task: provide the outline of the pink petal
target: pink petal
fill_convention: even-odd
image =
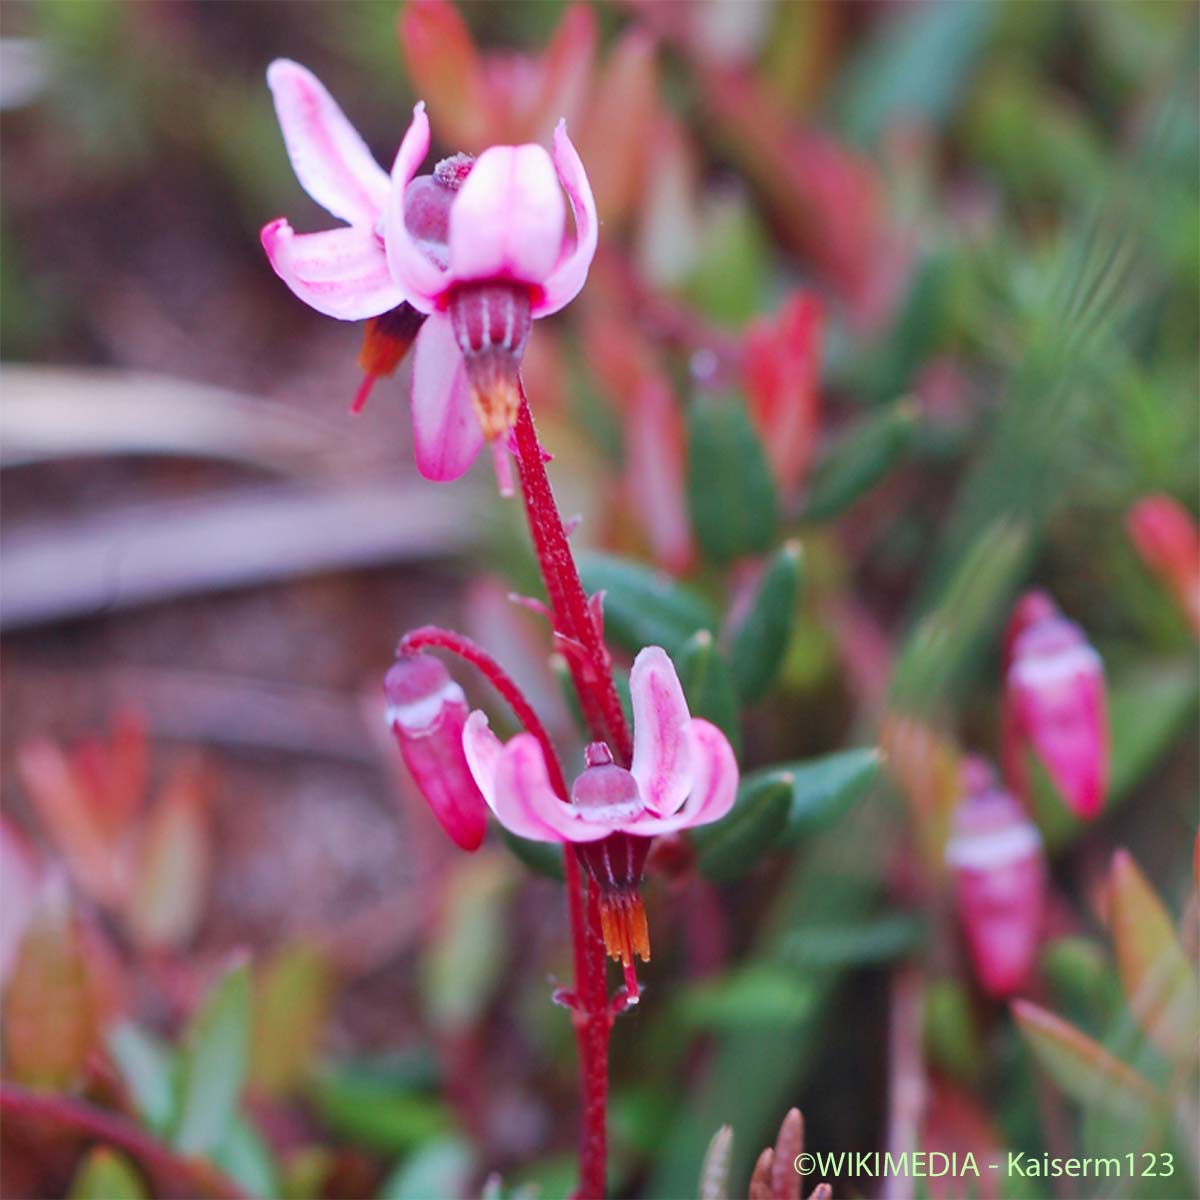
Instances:
[[[420,473],[429,480],[446,481],[458,478],[468,470],[483,444],[483,435],[472,405],[464,360],[453,333],[450,320],[442,314],[434,314],[426,320],[416,340],[412,373],[412,414],[415,458]]]
[[[597,247],[598,233],[598,219],[594,197],[582,162],[566,132],[565,121],[560,121],[554,133],[553,158],[560,183],[567,193],[575,220],[576,234],[575,246],[543,282],[543,294],[532,310],[535,317],[543,317],[558,311],[572,300],[582,288]]]
[[[486,715],[481,710],[473,710],[467,718],[462,737],[464,751],[471,774],[489,807],[494,810],[495,776],[503,744],[490,729]]]
[[[735,803],[739,777],[737,762],[729,741],[719,729],[706,720],[695,718],[690,721],[689,730],[695,764],[694,774],[695,782],[686,806],[673,815],[661,817],[645,817],[621,826],[624,832],[644,836],[654,836],[717,821],[728,813]]]
[[[634,752],[631,771],[638,783],[643,801],[656,815],[668,816],[678,810],[693,787],[693,756],[689,731],[690,713],[672,661],[660,647],[652,646],[643,649],[637,656],[633,665],[630,682],[634,721]]]
[[[404,218],[406,190],[428,152],[430,137],[429,124],[423,101],[414,106],[413,117],[393,164],[391,175],[391,189],[387,202],[385,239],[388,263],[394,278],[403,289],[407,300],[422,313],[433,313],[437,307],[437,299],[446,289],[449,283],[447,275],[431,261],[409,231]]]
[[[384,209],[390,188],[387,173],[378,165],[365,144],[327,90],[309,70],[291,60],[277,58],[268,68],[267,77],[292,168],[307,194],[330,213],[350,223],[368,228],[373,227]]]
[[[481,153],[450,209],[449,244],[450,269],[456,281],[505,279],[540,286],[553,270],[561,252],[565,226],[565,204],[551,158],[541,146],[528,144],[520,146],[494,146]]]
[[[504,748],[495,771],[495,791],[492,808],[502,825],[519,836],[541,841],[564,842],[591,842],[607,837],[613,832],[613,825],[593,823],[574,813],[573,809],[558,798],[551,787],[541,746],[530,733],[516,735]]]
[[[274,270],[296,296],[318,311],[337,319],[358,320],[379,315],[394,308],[405,298],[402,290],[393,283],[383,250],[374,234],[364,229],[348,227],[297,236],[285,218],[280,218],[264,226],[259,237]]]

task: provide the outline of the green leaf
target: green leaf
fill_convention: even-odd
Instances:
[[[129,1022],[121,1022],[110,1031],[107,1038],[108,1050],[134,1103],[138,1115],[148,1128],[160,1134],[171,1126],[175,1111],[175,1088],[179,1067],[174,1051],[160,1039]]]
[[[387,1179],[379,1194],[379,1200],[428,1200],[433,1197],[447,1197],[465,1195],[472,1167],[473,1155],[468,1144],[458,1138],[445,1138],[422,1147],[397,1167]]]
[[[333,983],[331,966],[326,955],[316,946],[301,943],[284,946],[274,953],[262,972],[256,995],[251,1075],[256,1089],[269,1096],[283,1096],[300,1081],[309,1069],[326,1021]]]
[[[688,640],[677,658],[677,670],[692,716],[707,719],[719,727],[729,739],[736,754],[740,752],[740,727],[737,697],[730,669],[717,648],[711,632],[701,630]]]
[[[696,536],[707,556],[721,563],[745,556],[765,552],[773,542],[777,518],[777,501],[771,474],[765,456],[741,398],[700,397],[688,409],[688,491],[690,512]]]
[[[743,702],[749,704],[761,699],[771,686],[782,664],[795,619],[801,572],[802,550],[798,542],[790,540],[778,550],[764,571],[748,612],[733,637],[730,653],[730,665],[737,690]]]
[[[279,1174],[268,1146],[250,1122],[238,1115],[230,1126],[226,1136],[213,1155],[215,1163],[253,1196],[274,1197],[281,1195]]]
[[[1012,1012],[1022,1036],[1043,1068],[1063,1091],[1085,1106],[1094,1107],[1137,1121],[1142,1119],[1159,1098],[1152,1086],[1140,1075],[1074,1026],[1042,1008],[1023,1000],[1012,1001]]]
[[[88,1152],[76,1172],[67,1194],[69,1200],[144,1200],[149,1194],[140,1175],[128,1159],[113,1149],[99,1145]]]
[[[440,1100],[416,1088],[404,1075],[393,1078],[384,1072],[370,1067],[351,1064],[327,1070],[313,1080],[310,1094],[315,1107],[322,1118],[338,1136],[377,1150],[394,1153],[406,1151],[445,1134],[452,1125],[448,1111]]]
[[[795,972],[777,965],[761,963],[736,970],[716,981],[693,985],[685,990],[678,1003],[680,1018],[691,1027],[728,1029],[791,1026],[800,1024],[810,1016],[815,1000],[814,990]]]
[[[763,772],[743,782],[735,806],[729,814],[718,822],[691,830],[690,837],[697,852],[699,870],[708,878],[718,881],[732,880],[746,873],[765,855],[780,847],[783,832],[793,800],[795,782],[789,771]]]
[[[915,119],[938,128],[950,118],[991,29],[996,10],[990,0],[939,0],[903,11],[881,23],[847,67],[838,108],[841,126],[852,141],[873,145],[894,122]]]
[[[770,276],[770,245],[754,211],[739,195],[719,196],[707,206],[702,237],[704,249],[686,285],[686,295],[701,312],[719,322],[739,328],[763,309],[763,281]]]
[[[877,777],[881,760],[879,751],[874,748],[858,748],[826,755],[816,759],[779,764],[754,773],[744,779],[743,789],[756,781],[778,777],[782,771],[792,778],[792,797],[780,844],[789,845],[833,822],[857,800]]]
[[[670,655],[676,655],[690,636],[701,629],[716,630],[719,624],[717,615],[707,601],[666,574],[628,560],[606,555],[590,553],[580,556],[578,563],[583,582],[589,593],[604,592],[604,616],[606,637],[633,654],[648,645],[660,645]]]
[[[501,826],[500,830],[501,840],[518,860],[535,872],[546,877],[560,881],[564,880],[563,852],[560,845],[547,842],[540,842],[520,837]]]
[[[896,464],[909,448],[919,419],[919,409],[911,398],[903,397],[884,408],[881,412],[866,419],[842,437],[816,468],[805,502],[804,517],[809,520],[827,520],[836,516],[872,489]]]
[[[229,970],[212,988],[192,1020],[185,1035],[181,1064],[181,1085],[178,1117],[172,1141],[184,1154],[201,1155],[213,1152],[226,1137],[236,1113],[249,1064],[252,995],[249,963],[243,963]]]
[[[902,957],[916,949],[924,939],[925,927],[918,918],[908,913],[901,912],[847,924],[816,925],[798,930],[783,939],[780,949],[790,963],[805,968],[858,966],[890,961]]]

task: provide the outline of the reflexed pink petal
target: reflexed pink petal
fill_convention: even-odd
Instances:
[[[416,340],[412,374],[412,415],[415,459],[420,472],[427,480],[446,481],[456,479],[469,470],[483,443],[483,435],[472,407],[465,365],[448,318],[440,313],[427,318]]]
[[[608,836],[614,831],[611,825],[593,824],[573,814],[572,809],[555,795],[550,783],[542,750],[536,739],[528,733],[518,735],[505,745],[496,768],[493,810],[503,826],[519,836],[541,841],[564,842],[591,842]]]
[[[268,68],[267,79],[293,170],[306,192],[328,212],[352,224],[372,228],[385,207],[389,191],[388,177],[324,86],[309,70],[290,60],[277,58]]]
[[[404,293],[392,280],[383,250],[374,234],[364,229],[348,227],[298,236],[285,219],[281,218],[263,227],[260,237],[273,269],[298,298],[325,315],[344,320],[358,320],[378,315],[393,309],[404,300]]]
[[[473,710],[467,718],[462,737],[463,747],[472,776],[489,807],[494,810],[495,780],[496,769],[503,749],[503,744],[490,729],[487,717],[481,710]]]
[[[553,269],[561,253],[565,224],[565,205],[552,162],[543,147],[531,144],[514,147],[501,145],[487,149],[478,157],[450,210],[449,247],[450,270],[456,281],[506,279],[540,286]]]
[[[706,720],[695,718],[689,722],[689,731],[694,760],[694,784],[686,805],[674,814],[658,818],[644,818],[622,825],[624,832],[647,836],[654,836],[717,821],[727,814],[735,803],[739,777],[737,762],[729,741],[719,729]]]
[[[693,754],[689,729],[690,715],[685,698],[672,662],[661,647],[651,646],[643,649],[637,656],[633,665],[630,682],[634,722],[634,752],[631,770],[638,783],[643,800],[655,815],[668,816],[678,810],[693,787]]]
[[[575,220],[576,238],[574,247],[544,280],[542,298],[534,305],[533,316],[542,317],[557,312],[573,299],[582,288],[596,250],[598,235],[598,218],[593,194],[582,162],[566,132],[565,121],[560,121],[554,133],[553,159],[560,183],[567,193]]]
[[[387,201],[385,238],[387,258],[393,277],[404,291],[404,296],[417,310],[431,314],[437,306],[436,300],[448,285],[447,277],[428,257],[408,230],[405,220],[404,208],[407,189],[428,151],[430,139],[429,123],[423,101],[414,107],[412,120],[399,149],[391,171],[391,190]]]

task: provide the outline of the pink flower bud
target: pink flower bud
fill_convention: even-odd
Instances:
[[[1200,635],[1200,532],[1190,512],[1167,495],[1152,495],[1142,499],[1131,508],[1126,518],[1127,529],[1141,558],[1171,591],[1194,632]]]
[[[481,845],[486,831],[487,806],[474,780],[463,749],[463,732],[469,710],[463,692],[439,660],[425,654],[400,658],[388,672],[384,682],[388,722],[413,779],[446,833],[459,847],[472,852]]]
[[[1012,795],[1000,789],[988,764],[971,758],[962,769],[963,796],[955,813],[952,833],[944,854],[951,872],[958,913],[977,980],[988,994],[998,997],[1009,996],[1022,989],[1032,972],[1042,932],[1046,885],[1045,864],[1041,836]]]
[[[1033,753],[1041,762],[1069,809],[1082,819],[1092,819],[1102,811],[1108,783],[1109,740],[1103,663],[1078,626],[1060,615],[1046,595],[1032,592],[1017,605],[1006,641],[1007,658],[1003,720],[1003,764],[1006,781],[1027,803],[1031,800],[1028,756]]]

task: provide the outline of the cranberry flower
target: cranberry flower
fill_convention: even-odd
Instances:
[[[265,225],[260,237],[273,269],[298,298],[326,315],[343,320],[370,319],[362,360],[368,376],[355,404],[359,407],[374,377],[393,371],[415,338],[411,409],[418,470],[430,480],[453,480],[468,470],[486,438],[496,443],[497,463],[502,459],[501,438],[513,425],[519,401],[518,371],[533,319],[555,313],[577,295],[586,278],[597,241],[597,215],[586,173],[561,121],[554,134],[553,158],[540,145],[494,146],[475,159],[459,154],[438,163],[431,175],[415,176],[429,148],[430,131],[423,103],[418,103],[389,178],[318,78],[294,61],[276,59],[266,72],[290,161],[304,190],[346,226],[298,235],[284,217]],[[564,188],[575,218],[575,240],[567,237]]]
[[[1046,885],[1046,866],[1041,836],[1015,799],[998,786],[990,766],[980,759],[969,759],[962,770],[963,796],[954,816],[953,831],[944,854],[951,872],[959,916],[977,978],[985,991],[992,996],[1009,996],[1025,987],[1034,966],[1043,927]]]
[[[1103,663],[1079,626],[1062,616],[1051,598],[1040,592],[1030,592],[1016,605],[1005,639],[1006,666],[1002,737],[1004,774],[1011,787],[1028,802],[1030,786],[1027,755],[1037,755],[1071,812],[1086,820],[1095,818],[1103,808],[1108,782],[1109,737]]]
[[[504,744],[490,731],[485,714],[476,709],[467,720],[463,740],[468,764],[484,798],[504,828],[521,837],[539,841],[577,844],[582,864],[599,889],[602,926],[608,954],[630,968],[634,954],[649,961],[649,939],[638,887],[652,837],[716,821],[731,810],[736,796],[739,770],[726,735],[708,721],[691,717],[672,662],[660,647],[643,648],[635,660],[630,681],[634,722],[634,754],[628,771],[615,763],[607,745],[597,741],[586,747],[585,768],[572,785],[569,804],[553,791],[541,746],[531,734],[521,733]]]

